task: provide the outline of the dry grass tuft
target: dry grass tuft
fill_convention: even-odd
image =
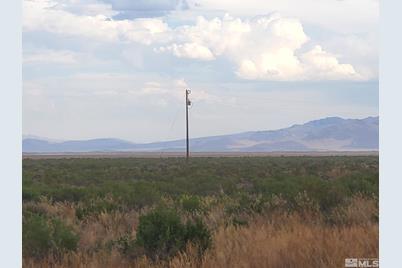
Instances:
[[[266,215],[262,214],[251,215],[247,226],[238,227],[224,225],[219,218],[225,214],[216,210],[210,212],[209,218],[213,225],[220,223],[213,234],[213,247],[207,251],[201,259],[197,255],[196,250],[189,244],[186,251],[179,254],[167,262],[152,262],[144,256],[134,259],[127,258],[120,252],[114,249],[110,250],[101,249],[97,251],[89,250],[97,244],[104,244],[108,241],[115,239],[126,232],[131,232],[135,237],[135,228],[138,221],[138,212],[127,213],[115,212],[110,214],[102,213],[96,217],[89,218],[84,225],[80,227],[80,238],[79,250],[75,253],[65,253],[61,259],[57,259],[51,256],[41,260],[24,258],[23,267],[170,267],[174,268],[195,267],[213,268],[218,267],[237,267],[241,268],[262,267],[343,267],[345,258],[352,257],[378,257],[378,224],[372,217],[377,211],[376,201],[357,196],[349,205],[335,212],[336,225],[326,222],[322,216],[318,217],[316,213],[299,213]]]

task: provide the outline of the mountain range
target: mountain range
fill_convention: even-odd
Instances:
[[[338,117],[329,117],[277,130],[254,131],[225,135],[196,138],[190,140],[191,151],[196,152],[263,152],[290,151],[294,152],[303,151],[377,151],[379,144],[379,117],[369,117],[362,119],[345,119]],[[23,153],[47,153],[78,152],[154,152],[167,151],[176,152],[185,150],[185,139],[179,140],[139,144],[119,139],[107,138],[101,139],[61,141],[46,139],[29,135],[23,137],[22,148]]]

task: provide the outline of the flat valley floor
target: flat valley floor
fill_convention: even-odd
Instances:
[[[280,267],[344,267],[346,258],[378,258],[378,152],[321,152],[317,153],[192,153],[194,157],[186,161],[181,153],[145,153],[37,154],[24,154],[22,163],[23,181],[22,197],[23,201],[23,267]]]

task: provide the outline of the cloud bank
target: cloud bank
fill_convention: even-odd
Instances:
[[[284,18],[277,14],[265,16],[261,16],[248,20],[243,20],[226,15],[222,19],[216,18],[209,20],[199,16],[195,26],[185,26],[175,29],[175,35],[173,39],[182,41],[178,43],[174,43],[169,46],[161,47],[156,51],[165,52],[172,52],[176,57],[204,60],[213,60],[219,57],[225,57],[234,63],[236,73],[240,78],[258,80],[347,80],[364,79],[355,70],[351,64],[343,64],[339,62],[336,56],[324,50],[321,46],[317,45],[303,53],[304,46],[308,44],[309,38],[304,32],[302,24],[297,19]]]
[[[240,79],[255,80],[288,81],[313,80],[363,80],[371,78],[358,73],[352,64],[340,62],[337,56],[326,50],[320,45],[311,43],[311,38],[306,35],[302,24],[298,19],[282,17],[279,13],[246,19],[242,19],[226,15],[220,18],[207,19],[200,15],[193,25],[180,25],[174,28],[161,18],[139,18],[131,20],[115,20],[103,14],[82,15],[74,13],[62,8],[54,2],[49,0],[25,0],[24,5],[24,18],[23,25],[24,31],[43,31],[70,36],[94,39],[104,42],[122,42],[146,45],[156,53],[164,54],[169,53],[178,58],[205,61],[213,61],[221,58],[231,63],[231,69]],[[113,13],[111,7],[104,6],[98,11],[107,14]]]

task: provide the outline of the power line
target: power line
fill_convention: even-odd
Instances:
[[[181,109],[176,109],[176,112],[175,110],[174,115],[171,121],[170,126],[167,133],[165,141],[169,141],[169,140],[173,139],[171,133],[172,135],[172,132],[173,128],[176,123],[179,113]],[[164,150],[162,149],[161,149],[160,156],[161,159],[163,155],[164,154]]]

